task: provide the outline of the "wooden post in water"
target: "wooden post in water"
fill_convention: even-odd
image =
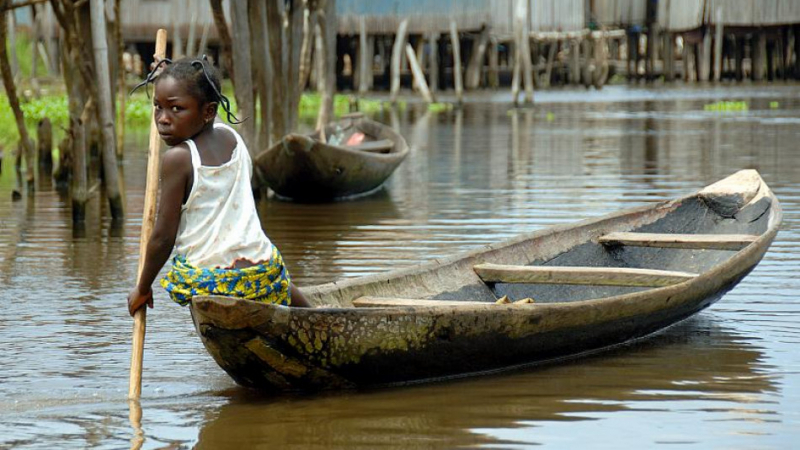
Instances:
[[[38,137],[37,142],[38,164],[39,168],[44,172],[47,172],[47,176],[49,177],[53,166],[52,151],[53,142],[52,133],[52,126],[50,120],[46,117],[39,121],[37,128],[37,133]]]
[[[531,60],[530,37],[530,13],[528,1],[518,1],[517,12],[521,27],[518,53],[521,57],[522,67],[522,77],[524,81],[525,97],[525,103],[533,103],[533,97],[534,86],[533,69]]]
[[[479,86],[484,65],[485,56],[488,42],[489,42],[489,28],[484,26],[482,29],[478,39],[473,45],[473,50],[467,66],[465,80],[465,87],[468,89],[475,89]]]
[[[752,51],[752,79],[755,81],[761,81],[764,79],[765,71],[765,63],[764,59],[766,51],[766,37],[764,33],[759,30],[753,38]]]
[[[450,33],[452,49],[454,61],[453,69],[454,83],[457,105],[461,105],[463,102],[463,86],[461,68],[460,39],[459,38],[456,23],[455,21],[450,21]]]
[[[159,151],[161,142],[154,119],[155,110],[153,106],[151,115],[148,158],[143,216],[140,239],[139,262],[137,272],[137,282],[143,270],[147,247],[155,220],[156,208],[156,199],[158,188],[160,165],[160,158]],[[141,394],[141,385],[144,342],[146,327],[146,304],[134,313],[134,321],[128,399],[133,400],[138,400]],[[155,59],[159,60],[165,58],[167,37],[166,30],[158,29],[156,40]]]
[[[663,60],[663,73],[665,82],[670,82],[674,81],[675,71],[675,34],[667,30],[664,34],[664,42],[663,51],[664,55]]]
[[[744,77],[744,56],[745,39],[737,36],[734,40],[735,46],[735,77],[737,81],[743,81]]]
[[[435,32],[431,32],[428,37],[430,49],[430,52],[428,60],[428,64],[429,82],[431,93],[436,93],[438,90],[439,74],[438,47],[439,33]]]
[[[411,44],[406,44],[406,55],[409,61],[413,75],[418,85],[422,95],[426,102],[429,104],[435,102],[430,92],[423,73],[419,64],[414,50]]]
[[[702,44],[699,49],[700,54],[698,55],[699,65],[699,81],[704,82],[709,81],[711,72],[711,30],[708,26],[703,32],[703,37]]]
[[[399,25],[392,51],[391,62],[391,69],[390,100],[392,104],[396,104],[400,85],[400,77],[402,53],[404,48],[408,23],[408,19],[404,19]]]
[[[365,95],[369,88],[368,77],[371,77],[372,71],[371,56],[371,52],[368,45],[366,26],[366,20],[364,16],[361,16],[359,23],[359,51],[358,66],[359,76],[358,91],[359,95]]]
[[[499,86],[499,58],[498,41],[496,37],[492,36],[490,39],[488,51],[489,59],[489,68],[487,80],[488,87],[496,90]]]
[[[511,86],[512,102],[515,106],[518,105],[518,100],[521,81],[521,58],[519,54],[519,47],[518,42],[515,35],[514,41],[510,44],[513,45],[513,53],[514,58],[513,62]]]
[[[722,74],[723,48],[723,16],[721,7],[717,7],[715,14],[715,27],[714,50],[714,81],[718,83],[721,79]]]

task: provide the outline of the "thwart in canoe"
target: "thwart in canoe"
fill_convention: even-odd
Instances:
[[[331,123],[325,128],[326,142],[321,142],[319,133],[307,135],[290,134],[271,147],[256,155],[253,162],[260,177],[278,196],[301,201],[325,201],[369,193],[378,189],[388,178],[409,153],[409,148],[404,138],[389,126],[361,117],[349,117]]]
[[[223,297],[196,297],[191,307],[196,329],[211,356],[238,384],[264,390],[312,390],[395,385],[474,375],[561,359],[598,351],[655,333],[710,306],[748,274],[763,257],[778,231],[782,216],[780,204],[756,171],[746,169],[688,196],[527,234],[440,261],[402,270],[335,282],[303,289],[317,308],[292,308]]]

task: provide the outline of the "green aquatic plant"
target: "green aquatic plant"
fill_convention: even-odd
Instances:
[[[704,111],[726,112],[730,112],[749,111],[749,104],[744,101],[722,101],[704,105]]]
[[[436,113],[451,111],[453,108],[453,104],[444,102],[435,102],[428,105],[428,111]]]

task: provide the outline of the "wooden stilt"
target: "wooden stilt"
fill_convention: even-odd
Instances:
[[[412,70],[412,74],[415,79],[423,97],[427,103],[433,103],[434,100],[429,90],[414,50],[411,44],[406,44],[406,55],[409,61]]]
[[[723,17],[722,8],[718,7],[715,12],[715,20],[714,57],[714,67],[713,78],[715,82],[721,81],[722,73],[723,47]]]
[[[473,50],[467,66],[465,78],[465,87],[468,89],[476,89],[479,85],[485,57],[487,45],[489,41],[489,31],[487,27],[483,27],[477,41],[473,44]]]
[[[493,89],[497,89],[499,86],[499,57],[498,42],[496,37],[491,37],[488,50],[489,58],[488,86]]]
[[[775,77],[775,66],[774,62],[775,56],[775,44],[773,40],[768,40],[766,46],[766,73],[768,81],[773,81]]]
[[[735,72],[736,80],[741,82],[744,78],[744,71],[745,39],[741,37],[737,37],[735,40]]]
[[[580,84],[581,73],[580,60],[581,39],[578,38],[570,40],[570,68],[571,82],[574,84]],[[634,61],[634,73],[636,73],[637,59],[635,56]]]
[[[553,41],[548,44],[548,53],[545,71],[544,77],[543,86],[550,86],[551,84],[552,71],[555,55],[559,42],[557,41]]]
[[[664,78],[665,82],[670,82],[674,81],[675,70],[675,35],[671,32],[666,32],[663,34],[664,38],[664,43],[663,50],[664,54],[663,63]]]
[[[402,54],[406,40],[406,35],[408,24],[408,19],[404,19],[399,25],[392,51],[391,62],[391,75],[390,96],[390,100],[393,104],[397,102],[397,98],[400,86],[400,75]]]
[[[752,77],[754,81],[763,81],[765,73],[765,61],[764,61],[766,50],[766,37],[763,32],[757,32],[753,38],[752,51]]]
[[[521,57],[525,94],[525,103],[533,103],[534,77],[531,56],[529,31],[528,10],[527,2],[519,2],[519,4],[524,5],[525,11],[525,19],[522,28],[522,33],[520,43],[520,48],[519,52]]]
[[[453,70],[455,91],[456,91],[457,104],[463,104],[463,88],[461,68],[460,42],[455,21],[450,21],[450,33],[454,63]]]
[[[521,57],[519,53],[519,47],[518,42],[512,43],[513,47],[513,59],[512,80],[511,84],[512,102],[514,105],[518,105],[518,100],[520,88],[521,80]]]
[[[647,35],[646,62],[646,70],[645,76],[647,81],[651,81],[655,79],[655,68],[658,57],[658,50],[659,46],[658,43],[660,39],[660,28],[657,22],[653,22]]]
[[[362,95],[366,93],[368,89],[368,71],[371,72],[371,53],[370,53],[367,39],[366,22],[365,17],[361,16],[359,24],[359,77],[358,92]]]
[[[435,32],[431,32],[428,37],[430,52],[428,60],[428,68],[430,89],[432,93],[436,93],[438,91],[439,77],[439,66],[438,47],[439,33]]]
[[[712,41],[710,28],[706,28],[703,33],[703,40],[700,49],[700,53],[698,58],[700,61],[699,80],[703,82],[709,81],[711,73],[711,45]]]

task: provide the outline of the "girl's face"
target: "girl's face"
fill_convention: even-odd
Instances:
[[[197,135],[208,124],[213,122],[216,109],[216,103],[201,104],[199,100],[190,94],[183,83],[168,75],[157,80],[154,91],[155,121],[160,137],[170,146],[174,146]]]

